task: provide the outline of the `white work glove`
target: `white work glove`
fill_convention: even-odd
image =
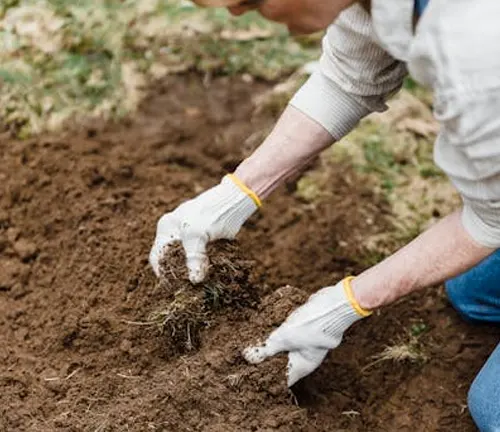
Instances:
[[[149,260],[156,275],[160,275],[159,262],[170,244],[176,241],[181,241],[185,251],[190,282],[195,283],[201,283],[206,275],[209,265],[209,261],[206,255],[206,246],[209,241],[220,239],[233,239],[243,224],[260,206],[260,199],[238,179],[233,175],[227,175],[222,180],[220,184],[206,191],[195,198],[183,203],[173,211],[162,216],[158,222],[155,240],[149,256]]]
[[[322,362],[330,349],[335,348],[341,343],[344,331],[355,322],[372,313],[362,309],[354,298],[350,281],[354,278],[348,277],[336,285],[324,288],[311,296],[306,303],[294,311],[281,326],[272,332],[263,345],[246,348],[243,352],[244,358],[250,363],[257,364],[269,357],[281,352],[288,352],[287,381],[289,387],[315,370]]]

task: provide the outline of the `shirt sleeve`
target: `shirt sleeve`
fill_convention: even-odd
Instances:
[[[439,111],[438,116],[441,120],[441,130],[434,148],[436,162],[445,172],[461,194],[464,205],[462,213],[462,220],[464,227],[474,240],[480,244],[495,249],[500,248],[500,115],[500,88],[486,93],[464,94],[455,94],[447,103],[438,105]]]
[[[498,42],[500,38],[500,27],[496,18],[500,13],[500,3],[487,0],[479,0],[473,5],[468,1],[452,2],[431,2],[419,26],[413,48],[409,68],[415,79],[433,86],[434,92],[434,114],[440,125],[440,132],[434,148],[434,157],[437,164],[446,173],[463,198],[462,220],[464,228],[477,243],[495,249],[500,248],[500,51]]]
[[[314,73],[292,99],[290,104],[323,126],[337,140],[346,135],[365,116],[374,111],[382,111],[386,109],[385,100],[400,89],[406,70],[404,64],[396,60],[377,44],[373,26],[369,15],[359,4],[355,4],[340,14],[335,23],[330,26],[323,40],[323,52],[320,62],[320,70]]]

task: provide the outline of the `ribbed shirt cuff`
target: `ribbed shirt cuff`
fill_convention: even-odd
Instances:
[[[494,218],[498,224],[493,226],[485,222],[477,210],[469,202],[464,202],[464,205],[462,213],[462,222],[465,229],[474,240],[481,245],[486,247],[496,249],[500,248],[500,219],[498,215]]]
[[[291,100],[290,104],[315,121],[325,128],[332,136],[335,140],[339,140],[350,132],[362,118],[369,114],[370,111],[345,92],[331,80],[325,76],[322,72],[318,71],[313,73],[306,83],[301,87]]]
[[[223,222],[230,238],[234,237],[239,231],[247,219],[259,208],[252,198],[245,193],[230,177],[225,176],[216,190],[218,197],[215,197],[211,203],[214,207],[214,212],[219,212],[218,220]]]

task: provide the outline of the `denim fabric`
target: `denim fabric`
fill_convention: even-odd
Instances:
[[[468,400],[469,410],[477,426],[481,432],[500,432],[500,343],[487,361],[475,379],[469,391]]]
[[[421,16],[428,4],[429,0],[415,0],[415,9],[418,16]]]
[[[500,324],[500,250],[497,251],[470,270],[455,278],[448,281],[445,285],[449,299],[457,311],[468,321],[479,323],[479,322],[488,323]]]
[[[500,324],[500,249],[492,255],[467,272],[445,283],[447,293],[450,301],[458,312],[468,321],[478,323]],[[469,391],[468,400],[469,410],[476,424],[481,432],[500,432],[500,343],[492,354],[475,379]]]

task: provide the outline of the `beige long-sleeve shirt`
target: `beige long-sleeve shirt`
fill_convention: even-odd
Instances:
[[[399,89],[408,70],[416,81],[433,89],[435,98],[434,113],[441,126],[434,150],[435,161],[445,172],[461,194],[464,202],[462,221],[467,232],[479,243],[487,247],[500,248],[500,24],[500,0],[431,0],[415,28],[413,24],[414,0],[372,0],[370,15],[358,3],[344,11],[330,27],[324,37],[320,71],[314,73],[294,97],[290,103],[327,129],[336,140],[348,133],[369,112],[385,110],[385,100]]]

